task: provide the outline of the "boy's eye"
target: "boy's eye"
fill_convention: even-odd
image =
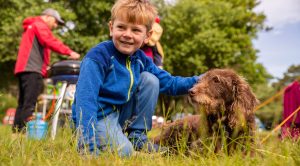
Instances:
[[[126,28],[122,25],[118,25],[117,28],[122,29]]]
[[[133,29],[134,32],[141,32],[141,30],[139,29]]]

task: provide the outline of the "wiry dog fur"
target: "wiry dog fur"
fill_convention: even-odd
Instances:
[[[189,91],[189,99],[198,111],[199,115],[193,115],[166,125],[163,129],[161,135],[153,139],[155,143],[159,143],[165,146],[169,146],[173,150],[178,151],[180,143],[185,143],[186,149],[196,151],[203,151],[204,147],[207,147],[207,143],[213,144],[213,151],[217,152],[222,149],[232,152],[239,145],[244,149],[247,142],[252,144],[254,141],[255,124],[254,109],[258,102],[258,101],[245,80],[230,69],[212,69],[205,74]]]

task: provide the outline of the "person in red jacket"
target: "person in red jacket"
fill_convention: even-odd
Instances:
[[[19,81],[19,94],[18,105],[13,126],[13,132],[17,132],[24,131],[24,127],[34,111],[38,96],[43,90],[43,77],[46,77],[47,73],[47,67],[50,62],[50,54],[51,50],[64,55],[68,55],[70,59],[79,59],[80,55],[74,51],[64,44],[53,35],[52,30],[57,28],[58,24],[64,24],[64,22],[61,18],[59,13],[53,9],[49,8],[44,10],[40,16],[30,17],[26,18],[23,22],[23,31],[17,58],[14,72]]]

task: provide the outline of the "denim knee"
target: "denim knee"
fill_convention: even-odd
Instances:
[[[142,72],[141,75],[140,82],[140,86],[145,86],[151,88],[153,90],[159,90],[159,82],[158,78],[154,75],[148,72]]]
[[[132,155],[134,151],[133,148],[132,144],[130,143],[124,145],[121,145],[120,151],[119,149],[118,151],[118,155],[122,157],[128,157]]]

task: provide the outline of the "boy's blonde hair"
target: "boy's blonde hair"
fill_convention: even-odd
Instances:
[[[157,15],[157,11],[155,7],[148,1],[150,0],[117,0],[111,10],[111,20],[113,23],[115,19],[118,18],[124,19],[131,23],[141,24],[146,26],[148,32],[149,31],[150,31]]]

